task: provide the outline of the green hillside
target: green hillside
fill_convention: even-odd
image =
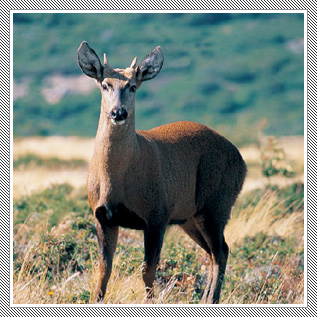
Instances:
[[[13,127],[15,136],[51,135],[66,135],[95,136],[100,108],[100,94],[96,88],[87,95],[66,90],[58,102],[48,102],[42,91],[48,84],[50,76],[62,75],[72,81],[74,77],[82,74],[77,64],[77,47],[85,39],[100,56],[106,51],[111,66],[124,68],[129,65],[135,55],[140,60],[157,46],[161,45],[165,58],[163,69],[157,78],[143,84],[136,97],[136,123],[138,129],[148,129],[164,123],[180,120],[198,121],[216,129],[237,143],[250,142],[257,137],[258,125],[263,118],[267,118],[266,133],[276,135],[296,135],[304,133],[304,13],[282,13],[276,14],[252,13],[132,13],[13,13],[13,44],[14,106]]]

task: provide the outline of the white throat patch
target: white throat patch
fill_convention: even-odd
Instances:
[[[125,120],[117,121],[111,118],[111,121],[113,125],[121,125],[125,123]]]

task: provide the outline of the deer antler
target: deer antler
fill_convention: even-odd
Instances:
[[[105,52],[103,56],[104,58],[104,64],[107,65],[108,65],[107,56]]]
[[[104,60],[104,66],[105,64],[104,68],[104,71],[108,74],[110,74],[114,71],[113,68],[111,68],[108,64],[108,62],[106,53],[105,52],[103,56]]]
[[[134,68],[135,70],[137,62],[137,57],[135,57],[131,63],[130,68]]]

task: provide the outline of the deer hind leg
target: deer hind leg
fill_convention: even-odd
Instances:
[[[183,224],[179,226],[195,241],[195,242],[209,254],[211,252],[209,247],[197,226],[194,218],[191,218]]]
[[[207,252],[207,254],[211,256],[211,253],[210,248],[207,243],[201,232],[196,224],[195,219],[191,218],[184,224],[180,225],[180,226],[197,244],[203,249]],[[212,280],[212,275],[211,277],[212,272],[210,269],[208,273],[206,289],[210,289],[210,284]],[[207,292],[203,293],[206,294],[206,293]]]
[[[207,279],[207,283],[205,291],[201,301],[203,303],[219,303],[220,294],[223,281],[225,273],[226,266],[229,250],[228,246],[225,241],[223,233],[225,224],[220,223],[215,219],[212,218],[210,213],[200,213],[200,215],[195,218],[196,225],[199,229],[207,244],[211,252],[209,252],[210,258],[210,263],[209,274]]]
[[[96,210],[97,226],[97,234],[99,246],[100,253],[99,258],[99,273],[97,285],[95,301],[98,303],[102,303],[103,301],[109,279],[111,274],[112,268],[113,257],[116,248],[118,236],[118,226],[108,226],[105,220],[104,213],[98,212]]]
[[[145,252],[144,261],[144,265],[142,275],[145,285],[147,293],[147,298],[150,299],[154,297],[153,284],[155,278],[156,272],[156,268],[159,261],[161,249],[162,247],[165,228],[159,228],[149,227],[144,230],[144,248]]]

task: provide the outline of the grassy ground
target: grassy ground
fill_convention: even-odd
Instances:
[[[14,162],[13,245],[13,303],[36,304],[76,304],[93,303],[98,267],[98,249],[94,219],[88,205],[86,191],[84,186],[88,160],[94,143],[88,139],[49,139],[22,139],[14,141]],[[259,159],[255,146],[241,150],[249,166],[249,174],[245,189],[239,199],[225,232],[230,252],[221,299],[222,304],[299,304],[304,302],[304,229],[303,142],[298,138],[290,140],[281,140],[282,145],[292,144],[292,150],[286,153],[294,168],[296,178],[286,181],[278,176],[268,184],[261,176]],[[171,226],[166,234],[155,284],[155,304],[197,304],[201,298],[208,270],[208,258],[204,251],[198,246],[177,226]],[[111,277],[105,302],[113,304],[144,303],[145,292],[141,275],[143,256],[143,232],[121,229]]]

